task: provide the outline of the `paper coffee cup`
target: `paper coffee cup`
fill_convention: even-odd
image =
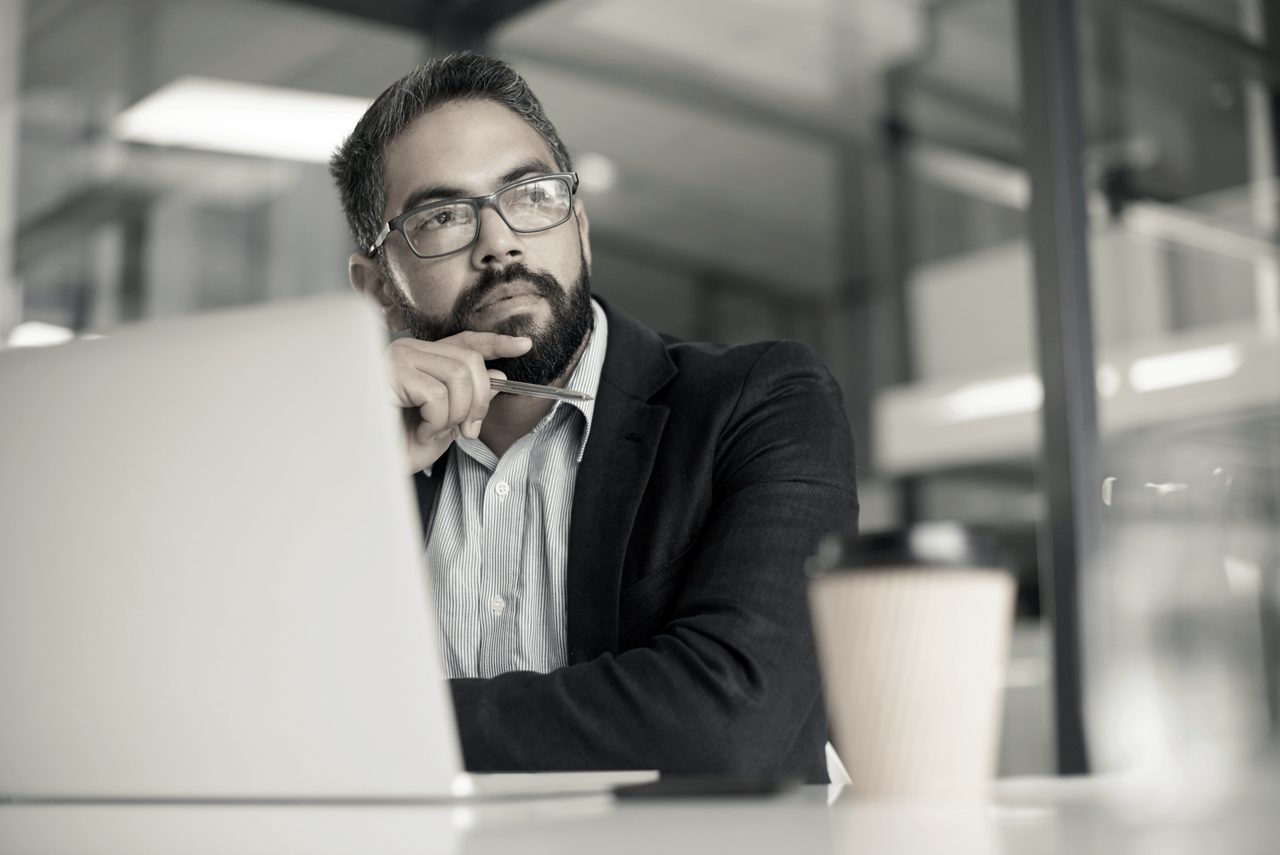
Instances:
[[[953,524],[926,524],[901,533],[849,538],[828,538],[810,564],[810,600],[824,680],[832,742],[849,773],[854,794],[871,798],[925,800],[979,800],[987,798],[997,759],[1005,672],[1014,606],[1015,580],[980,534]]]

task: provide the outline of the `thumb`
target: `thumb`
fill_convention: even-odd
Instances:
[[[487,369],[487,374],[491,379],[506,380],[507,378],[504,372],[496,369]],[[489,401],[491,402],[500,393],[499,390],[489,388]]]

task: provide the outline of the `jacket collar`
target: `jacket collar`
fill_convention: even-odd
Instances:
[[[597,300],[605,311],[610,327],[602,378],[628,397],[641,401],[648,401],[676,375],[677,369],[669,357],[665,343],[657,334],[637,321],[613,308],[607,301],[597,296]]]

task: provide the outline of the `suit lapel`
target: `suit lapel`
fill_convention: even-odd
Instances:
[[[649,403],[649,399],[676,374],[661,338],[629,318],[612,310],[601,300],[608,315],[609,331],[606,356],[587,447],[577,472],[568,546],[566,593],[567,640],[569,665],[587,661],[604,652],[616,652],[619,591],[627,542],[657,453],[669,408]]]
[[[619,592],[625,548],[650,473],[669,410],[624,397],[618,390],[601,385],[589,442],[577,474],[570,529],[566,578],[566,611],[569,664],[587,661],[601,652],[616,650]]]

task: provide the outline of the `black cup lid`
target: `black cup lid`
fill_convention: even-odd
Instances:
[[[816,553],[806,564],[806,570],[812,578],[834,572],[882,569],[888,567],[976,567],[1008,570],[1010,562],[995,533],[991,530],[954,522],[928,522],[901,529],[862,535],[832,534],[822,540]]]

